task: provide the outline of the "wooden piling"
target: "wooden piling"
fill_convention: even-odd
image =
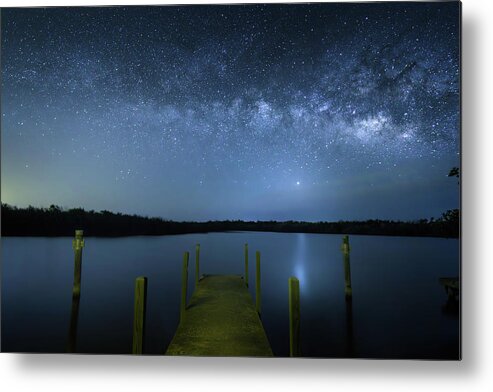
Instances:
[[[70,321],[66,351],[73,354],[76,350],[76,342],[80,301],[81,287],[81,274],[82,254],[82,250],[84,246],[83,230],[75,230],[75,237],[72,242],[72,246],[74,250],[74,277],[72,293],[72,301]]]
[[[351,301],[352,299],[351,273],[350,268],[350,253],[349,238],[346,234],[343,238],[343,241],[341,249],[343,254],[344,271],[345,281],[345,297],[346,301]]]
[[[290,347],[290,357],[296,357],[300,356],[301,352],[300,347],[300,305],[299,284],[299,280],[295,277],[290,277],[288,282],[289,290],[289,325]]]
[[[200,244],[196,244],[196,251],[195,256],[196,254],[195,271],[195,289],[197,289],[199,280],[199,272],[200,274],[199,267],[200,249]]]
[[[83,230],[75,230],[75,237],[72,242],[72,244],[74,251],[74,273],[73,292],[73,296],[80,297],[81,281],[81,274],[82,254],[82,250],[84,246]]]
[[[247,242],[244,246],[244,250],[245,266],[245,283],[248,288],[249,283],[248,280],[248,246]]]
[[[142,354],[144,348],[145,326],[146,308],[147,286],[147,277],[138,277],[135,282],[135,291],[134,310],[133,333],[133,337],[132,354]]]
[[[260,317],[261,314],[261,283],[260,262],[260,253],[258,250],[256,253],[256,310]]]
[[[184,255],[183,259],[182,276],[182,290],[181,295],[180,318],[180,323],[183,322],[185,315],[187,300],[187,296],[188,274],[188,268],[189,256],[189,252],[185,252]]]

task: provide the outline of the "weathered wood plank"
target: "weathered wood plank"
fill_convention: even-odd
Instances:
[[[209,275],[200,280],[187,308],[183,320],[178,327],[175,335],[166,352],[167,355],[219,356],[273,356],[272,351],[252,298],[241,276],[227,275]]]

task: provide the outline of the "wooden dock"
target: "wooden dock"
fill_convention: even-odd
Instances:
[[[273,354],[261,321],[252,298],[242,277],[234,275],[207,275],[200,278],[190,301],[186,308],[183,319],[178,328],[165,354],[168,355],[217,356],[236,356],[271,357]]]
[[[458,277],[444,277],[439,279],[440,284],[443,286],[450,300],[451,299],[458,300],[459,296],[460,286]]]
[[[248,262],[249,258],[248,244],[244,244],[245,270],[245,279],[238,275],[203,275],[199,278],[200,268],[200,244],[196,244],[194,292],[189,302],[187,297],[188,283],[189,251],[184,252],[183,257],[181,284],[180,321],[176,332],[165,353],[167,355],[212,356],[273,357],[273,352],[260,318],[261,312],[261,252],[256,250],[255,289],[255,304],[248,290]],[[136,355],[144,355],[147,305],[147,276],[138,276],[135,281],[133,330],[131,352]],[[79,307],[83,241],[83,230],[76,230],[73,245],[75,258],[73,296],[67,352],[75,352]],[[300,299],[299,280],[293,276],[288,279],[289,326],[290,357],[301,356],[300,331]]]

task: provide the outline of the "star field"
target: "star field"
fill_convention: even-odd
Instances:
[[[444,3],[265,5],[2,9],[2,201],[21,206],[58,204],[160,216],[181,220],[235,219],[324,220],[382,218],[409,219],[436,216],[458,204],[458,184],[446,177],[449,169],[459,164],[459,3]]]

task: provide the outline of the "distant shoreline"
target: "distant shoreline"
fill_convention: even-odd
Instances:
[[[175,236],[197,234],[208,234],[231,233],[265,233],[288,234],[307,234],[330,235],[350,235],[384,237],[400,237],[423,238],[437,238],[459,240],[459,237],[419,234],[392,234],[370,233],[357,233],[345,232],[337,233],[315,232],[271,231],[265,230],[261,231],[257,230],[229,230],[227,231],[192,232],[184,233],[152,234],[133,234],[111,235],[88,235],[84,234],[84,238],[104,238],[111,239],[135,237],[152,237]],[[0,237],[9,238],[73,238],[75,234],[57,235],[45,235],[41,234],[37,235],[32,235],[28,234],[24,235],[13,235],[0,233]]]
[[[147,236],[227,232],[235,231],[289,233],[371,235],[421,237],[459,238],[459,217],[458,210],[449,210],[439,219],[424,219],[409,222],[382,220],[323,222],[279,221],[240,221],[176,222],[157,218],[153,218],[102,211],[86,211],[80,208],[64,210],[54,205],[49,208],[18,208],[2,203],[1,218],[1,237],[73,237],[75,229],[83,229],[85,237],[114,237]]]

